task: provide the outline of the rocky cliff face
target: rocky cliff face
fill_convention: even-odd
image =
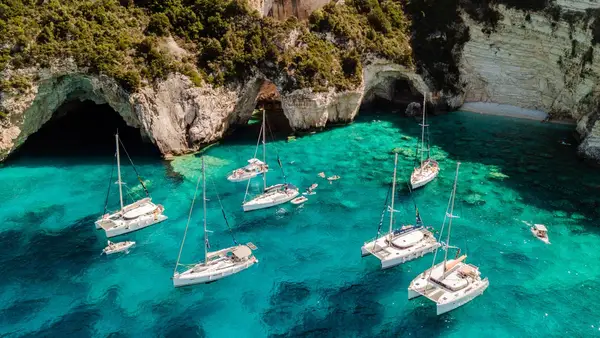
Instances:
[[[332,0],[250,0],[249,4],[252,8],[257,10],[261,15],[274,17],[275,19],[284,20],[291,16],[294,16],[301,20],[306,20],[313,11],[324,6]]]
[[[138,128],[166,157],[195,151],[201,146],[219,140],[231,126],[245,123],[250,119],[262,86],[267,80],[264,75],[258,74],[242,84],[216,88],[207,85],[197,88],[185,75],[173,74],[163,81],[143,88],[138,92],[131,94],[122,89],[114,80],[105,76],[92,76],[73,67],[63,67],[53,69],[32,69],[26,70],[32,78],[38,78],[26,93],[4,93],[0,98],[0,108],[10,112],[10,119],[0,119],[0,160],[5,158],[48,121],[62,104],[75,100],[91,100],[99,104],[107,103],[120,114],[129,126]],[[399,78],[408,82],[411,87],[420,92],[427,90],[423,80],[411,70],[384,60],[372,60],[364,67],[362,84],[354,90],[340,92],[332,88],[324,92],[314,92],[308,88],[280,94],[281,105],[291,127],[296,130],[324,127],[327,123],[352,121],[365,98],[389,95],[387,89],[392,78]],[[279,88],[276,78],[273,82]]]
[[[599,94],[600,66],[600,48],[594,48],[592,31],[588,28],[594,19],[584,19],[584,10],[600,7],[600,3],[592,0],[560,0],[555,3],[559,6],[558,13],[563,13],[561,20],[547,12],[526,12],[507,8],[503,6],[496,7],[503,17],[499,22],[494,32],[487,34],[484,26],[471,20],[467,14],[462,16],[470,28],[470,39],[464,46],[460,67],[461,79],[465,84],[465,101],[477,101],[507,104],[525,108],[545,111],[556,117],[572,118],[579,121],[578,130],[583,139],[580,151],[585,156],[600,160],[600,147],[600,142],[592,141],[600,136],[600,128],[590,124],[598,119],[589,116],[597,114],[596,98]],[[567,22],[564,18],[568,10],[576,19]]]

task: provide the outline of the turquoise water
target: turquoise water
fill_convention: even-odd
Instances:
[[[439,228],[450,192],[456,160],[462,161],[455,212],[461,217],[454,223],[452,243],[462,248],[490,281],[488,291],[470,303],[445,315],[436,316],[434,304],[422,298],[408,302],[406,288],[412,278],[431,265],[432,255],[382,272],[377,259],[359,257],[363,241],[374,238],[393,169],[393,148],[402,147],[398,176],[404,181],[410,174],[415,145],[421,129],[413,119],[364,112],[356,123],[288,141],[269,142],[269,162],[274,169],[277,150],[281,154],[289,180],[303,189],[314,183],[320,184],[316,194],[300,207],[288,205],[250,213],[240,211],[246,184],[231,184],[224,178],[229,171],[241,165],[254,153],[256,131],[240,132],[207,151],[210,237],[213,249],[233,244],[221,217],[213,183],[218,190],[238,241],[256,243],[259,264],[244,272],[212,284],[174,290],[171,278],[200,166],[200,158],[192,156],[175,160],[171,165],[153,157],[134,158],[156,201],[166,206],[168,221],[120,238],[136,240],[138,244],[128,255],[106,257],[99,255],[106,242],[103,232],[95,230],[93,222],[102,211],[112,158],[33,158],[24,154],[0,169],[0,323],[0,335],[105,337],[109,335],[135,337],[165,336],[247,337],[280,336],[392,337],[413,336],[475,337],[480,336],[579,336],[600,335],[600,319],[596,314],[600,276],[600,235],[597,225],[600,179],[595,170],[577,160],[574,146],[560,145],[561,138],[571,142],[571,127],[460,112],[431,118],[433,153],[442,169],[438,179],[413,194],[425,222]],[[201,208],[196,207],[181,260],[186,264],[202,260]],[[397,226],[414,221],[414,210],[403,184],[399,184],[396,202],[400,210]],[[551,246],[535,239],[522,221],[545,223],[549,229]],[[331,185],[316,175],[320,172],[343,177]],[[268,177],[269,184],[281,181],[280,173],[273,169]],[[123,168],[128,182],[135,182],[131,169]],[[261,180],[256,180],[249,190],[258,189]],[[113,188],[111,208],[117,203]]]

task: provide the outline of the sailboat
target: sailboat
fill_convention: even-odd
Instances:
[[[248,180],[255,177],[268,171],[268,166],[266,163],[265,132],[265,111],[266,110],[262,109],[263,115],[263,123],[262,123],[255,151],[254,157],[248,160],[248,164],[231,172],[227,179],[232,182],[240,182]],[[256,158],[259,144],[262,135],[263,151],[263,161]]]
[[[408,225],[396,230],[393,229],[394,215],[394,208],[398,155],[396,152],[394,166],[394,174],[393,176],[391,205],[387,206],[387,200],[378,229],[378,236],[374,239],[364,244],[361,249],[362,257],[372,255],[378,258],[381,262],[382,269],[390,268],[423,256],[436,250],[441,245],[436,240],[433,234],[423,225],[417,209],[416,212],[416,225]],[[390,223],[388,232],[380,236],[380,231],[386,209],[390,212]]]
[[[435,252],[431,268],[422,273],[413,280],[408,288],[408,300],[423,296],[436,303],[438,315],[448,312],[469,302],[484,292],[489,285],[488,278],[482,279],[478,267],[474,265],[465,263],[466,255],[459,257],[460,249],[458,250],[456,259],[448,259],[448,251],[450,247],[450,235],[452,228],[452,219],[457,217],[453,213],[457,182],[460,163],[458,163],[456,171],[455,182],[442,228],[440,232],[440,240],[443,233],[445,222],[448,218],[448,228],[446,242],[444,246],[445,253],[443,261],[435,266],[438,250]]]
[[[242,206],[244,211],[249,211],[267,208],[282,204],[292,200],[299,195],[299,189],[295,186],[286,182],[282,184],[278,184],[267,187],[266,182],[267,171],[263,171],[263,193],[247,201],[246,200],[248,194],[248,190],[251,181],[248,181],[247,187]],[[266,116],[263,109],[262,137],[263,135],[263,162],[266,162],[266,140],[265,136],[266,132]],[[279,155],[277,159],[278,164],[282,171],[285,181],[286,179]]]
[[[139,175],[136,175],[146,194],[145,198],[140,199],[129,205],[124,205],[123,192],[123,187],[124,183],[121,177],[120,150],[121,144],[118,133],[115,135],[116,147],[116,151],[117,173],[118,177],[117,184],[119,189],[120,209],[112,214],[106,213],[99,219],[95,223],[97,229],[103,229],[108,238],[125,234],[145,228],[152,225],[166,220],[167,216],[163,214],[165,207],[153,203],[145,186]],[[138,173],[125,148],[123,147],[136,174]],[[112,183],[112,173],[111,175],[111,185]],[[110,185],[108,192],[110,194]]]
[[[427,139],[427,149],[425,149],[425,128],[429,129],[426,123],[426,100],[427,94],[424,95],[422,125],[422,134],[421,141],[418,147],[418,150],[420,154],[420,163],[419,167],[415,168],[411,175],[410,179],[411,187],[415,189],[423,186],[435,179],[439,173],[439,167],[438,162],[430,158],[430,154],[429,133]],[[427,158],[424,158],[424,153],[427,152]]]
[[[208,236],[206,213],[206,178],[204,160],[203,156],[202,161],[203,207],[204,213],[203,221],[204,239],[204,261],[192,265],[186,270],[182,272],[178,272],[178,268],[186,265],[180,264],[180,260],[192,213],[200,179],[198,179],[186,227],[172,279],[174,287],[178,287],[197,284],[212,282],[237,273],[246,269],[258,262],[252,252],[256,247],[251,242],[245,245],[241,245],[233,238],[235,246],[234,246],[209,253],[210,246]],[[225,213],[221,204],[223,216],[225,217]]]

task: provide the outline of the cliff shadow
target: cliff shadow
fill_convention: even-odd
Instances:
[[[54,112],[52,118],[47,122],[36,132],[30,135],[20,148],[7,160],[7,164],[17,163],[21,165],[30,166],[44,165],[51,161],[55,163],[63,162],[72,164],[81,161],[87,164],[111,162],[115,152],[115,134],[118,130],[121,140],[136,163],[152,162],[161,157],[158,149],[148,140],[144,140],[139,129],[128,126],[120,115],[107,104],[96,104],[92,101],[84,101],[72,100],[64,103]]]
[[[390,113],[411,116],[420,115],[422,111],[421,107],[424,99],[424,96],[409,80],[395,76],[392,73],[390,77],[386,77],[371,88],[366,91],[358,114],[369,114],[369,112],[377,111],[377,114],[383,114]]]
[[[577,143],[573,135],[573,126],[541,123],[533,120],[485,115],[460,111],[440,116],[428,116],[429,133],[432,149],[432,156],[438,160],[442,169],[441,175],[445,175],[453,170],[456,161],[484,164],[489,172],[478,174],[479,179],[494,180],[518,193],[520,203],[506,205],[508,212],[521,212],[516,209],[517,205],[530,206],[549,211],[555,216],[556,222],[567,224],[572,221],[587,219],[587,224],[599,216],[598,208],[600,204],[600,178],[597,174],[597,169],[587,165],[576,154]],[[368,117],[375,115],[382,119],[387,119],[395,124],[403,134],[415,139],[415,145],[420,136],[421,129],[418,118],[406,118],[379,111],[370,111]],[[463,174],[463,186],[466,194],[478,194],[471,185],[479,182],[469,181],[475,178]],[[498,192],[490,192],[495,195],[487,198],[494,200]],[[423,189],[415,193],[423,195]]]

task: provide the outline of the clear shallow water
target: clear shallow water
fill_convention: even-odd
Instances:
[[[320,184],[316,194],[302,207],[288,205],[245,214],[240,208],[246,185],[226,182],[226,173],[243,164],[254,151],[256,133],[248,131],[207,150],[208,172],[221,196],[238,242],[255,242],[260,263],[242,273],[212,284],[174,290],[170,281],[200,166],[199,157],[180,158],[171,165],[154,158],[133,158],[150,187],[154,200],[165,205],[169,221],[121,238],[135,240],[139,244],[129,255],[106,257],[99,255],[106,242],[103,233],[94,229],[93,222],[102,211],[111,163],[109,158],[35,158],[22,155],[0,170],[0,335],[71,336],[205,336],[210,337],[311,336],[442,336],[447,337],[510,336],[600,335],[600,319],[597,314],[599,280],[600,238],[597,225],[600,179],[595,170],[577,161],[574,147],[559,145],[559,139],[570,139],[570,128],[530,121],[461,113],[431,118],[433,153],[442,168],[439,178],[413,195],[425,222],[439,228],[451,188],[456,160],[462,161],[455,213],[461,216],[454,225],[452,243],[461,247],[490,280],[489,290],[466,306],[437,317],[434,304],[423,299],[408,302],[406,288],[412,278],[431,265],[431,256],[382,272],[375,257],[360,258],[361,243],[374,237],[393,168],[392,148],[402,147],[398,176],[404,180],[411,174],[413,150],[420,130],[415,120],[371,113],[362,115],[356,123],[289,141],[270,142],[269,164],[275,168],[275,148],[281,154],[289,180],[303,189],[315,182]],[[209,225],[213,249],[233,243],[222,220],[212,183],[209,179]],[[201,209],[197,206],[182,257],[184,264],[202,260]],[[413,205],[401,184],[396,201],[400,210],[397,226],[414,221]],[[522,220],[547,224],[552,244],[548,246],[533,238]],[[316,175],[322,171],[343,177],[331,185]],[[275,184],[282,179],[277,170],[272,170],[268,181]],[[133,184],[134,174],[125,167],[126,178]],[[116,194],[111,194],[112,207],[117,206]]]

